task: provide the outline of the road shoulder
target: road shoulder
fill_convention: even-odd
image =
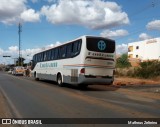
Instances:
[[[1,89],[0,91],[0,101],[1,99],[0,104],[0,108],[1,106],[0,111],[0,117],[3,118],[11,118],[13,116],[11,112],[10,113],[10,109],[5,97],[4,96],[2,93]]]

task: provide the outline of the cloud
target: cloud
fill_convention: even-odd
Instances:
[[[61,45],[62,43],[61,44],[58,40],[56,43],[50,44],[44,47],[40,48],[30,49],[22,50],[23,57],[25,58],[28,63],[31,59],[32,59],[33,55],[37,53],[45,50],[50,49],[57,46]]]
[[[116,53],[119,54],[123,54],[128,52],[128,45],[126,44],[119,44],[121,45],[117,45],[116,48]]]
[[[49,3],[54,3],[58,2],[58,0],[45,0]]]
[[[12,46],[8,48],[9,50],[9,51],[13,52],[17,52],[18,50],[18,46]]]
[[[0,55],[7,55],[11,56],[17,54],[18,54],[18,47],[16,46],[12,46],[8,47],[8,50],[4,50],[0,48]]]
[[[22,53],[22,57],[25,58],[25,62],[30,62],[28,61],[32,60],[33,55],[37,53],[42,51],[42,48],[36,48],[32,49],[26,49],[21,51]]]
[[[23,11],[21,14],[21,19],[25,22],[35,22],[40,21],[40,14],[35,12],[35,10],[31,9],[30,9]]]
[[[25,0],[0,0],[0,22],[7,24],[9,24],[15,22],[16,22],[16,21],[19,17],[19,16],[21,13],[22,12],[26,9],[25,3],[28,1]]]
[[[107,1],[107,2],[99,0],[92,0],[94,1],[86,0],[71,0],[67,1],[63,0],[58,0],[60,1],[53,4],[50,6],[43,6],[41,10],[42,15],[46,16],[46,19],[50,22],[54,24],[76,24],[88,27],[89,28],[94,29],[111,28],[117,26],[129,24],[129,22],[128,15],[124,12],[122,11],[120,6],[116,3]]]
[[[0,48],[0,55],[3,55],[3,51],[4,53],[3,49]]]
[[[44,49],[48,49],[61,45],[62,43],[61,44],[58,40],[55,44],[51,44],[46,46]]]
[[[139,36],[140,41],[141,40],[144,40],[152,38],[152,37],[145,33],[141,33]]]
[[[60,0],[30,0],[31,2],[35,4],[36,3],[41,2],[44,1],[42,2],[55,3],[59,1]]]
[[[37,0],[29,0],[33,3],[37,3],[39,1]]]
[[[100,36],[114,39],[115,38],[124,36],[128,35],[128,31],[121,29],[113,31],[109,30],[105,30],[100,33]]]
[[[149,22],[146,26],[148,30],[160,30],[160,20],[156,20]]]
[[[56,43],[53,43],[48,45],[44,47],[39,48],[27,49],[21,51],[22,55],[22,57],[26,59],[25,63],[26,62],[28,62],[32,59],[33,55],[37,53],[51,48],[61,45],[62,43],[61,44],[58,40]],[[0,48],[0,55],[7,55],[12,57],[10,58],[18,58],[19,56],[19,50],[18,46],[11,46],[7,49],[9,50],[4,50]],[[12,61],[13,63],[13,59],[11,59]]]
[[[10,46],[7,51],[6,49],[5,51],[2,49],[0,49],[0,55],[6,55],[11,56],[10,59],[9,63],[13,63],[13,59],[16,58],[20,57],[19,56],[19,53],[18,46]],[[22,57],[26,59],[27,63],[28,62],[32,59],[32,57],[34,54],[39,52],[42,51],[42,48],[36,48],[32,49],[26,49],[21,51],[22,55]]]
[[[22,21],[29,22],[33,22],[38,21],[40,20],[39,15],[39,13],[36,13],[35,10],[26,8],[28,7],[27,4],[27,0],[0,0],[0,22],[4,23],[5,24],[12,24]]]
[[[19,49],[18,51],[18,46],[12,46],[8,47],[8,50],[2,50],[2,54],[5,55],[7,55],[13,57],[14,58],[17,54],[18,56],[19,51],[18,53]]]

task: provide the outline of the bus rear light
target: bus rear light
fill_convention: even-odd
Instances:
[[[85,72],[85,68],[82,68],[80,71],[81,74],[84,74]]]

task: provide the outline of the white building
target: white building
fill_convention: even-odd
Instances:
[[[143,61],[148,60],[160,60],[160,38],[152,38],[154,39],[149,39],[142,41],[130,43],[128,45],[128,57],[131,58],[135,58],[139,59]]]

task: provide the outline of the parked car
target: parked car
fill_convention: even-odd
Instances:
[[[8,74],[12,74],[13,72],[13,70],[11,69],[9,69]]]
[[[24,73],[24,67],[20,66],[15,66],[17,67],[14,67],[13,71],[13,75],[23,75]]]

